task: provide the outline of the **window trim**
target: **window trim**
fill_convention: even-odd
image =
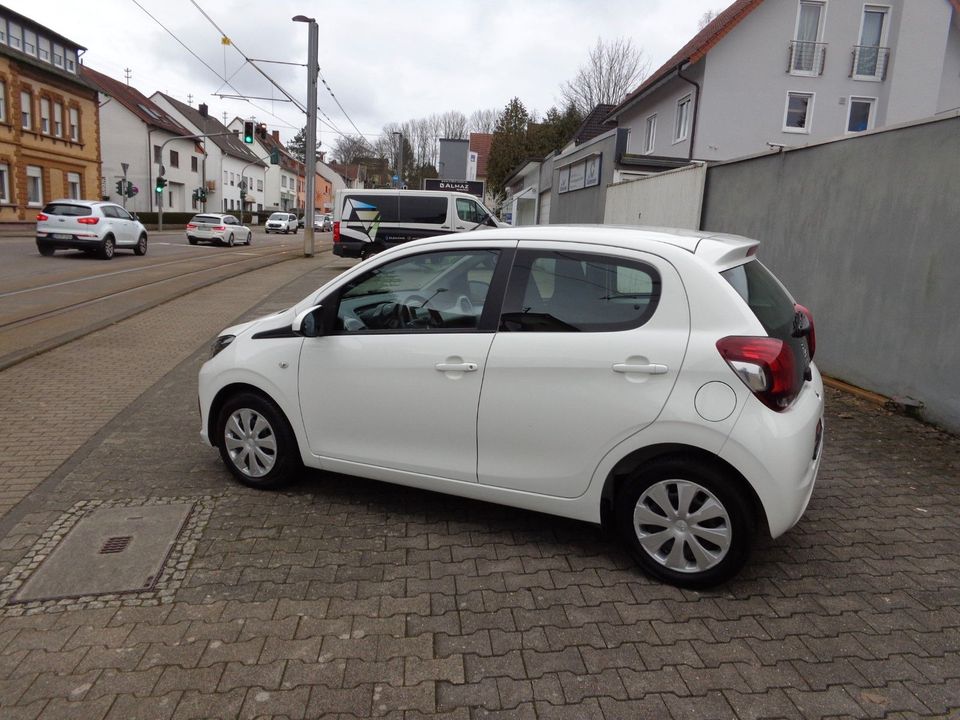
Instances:
[[[675,123],[673,144],[677,144],[688,140],[690,127],[690,118],[692,102],[692,93],[688,93],[677,100],[675,108]],[[686,107],[681,115],[681,108]]]
[[[10,167],[8,163],[0,163],[0,204],[13,204],[10,194]]]
[[[80,173],[74,172],[66,172],[66,184],[68,191],[68,195],[71,199],[78,200],[82,200],[82,178]],[[74,197],[71,191],[71,186],[75,184],[77,191],[76,197]]]
[[[68,107],[68,116],[70,139],[74,142],[80,142],[80,113],[78,108],[72,107]]]
[[[873,96],[850,95],[847,99],[847,110],[845,119],[844,130],[844,135],[856,135],[875,129],[876,113],[878,98]],[[849,128],[853,102],[866,102],[870,107],[868,114],[868,118],[867,127],[863,130],[850,130]]]
[[[21,128],[29,131],[33,131],[33,93],[29,90],[21,90],[20,94]],[[26,109],[23,108],[26,102]]]
[[[812,131],[812,124],[816,93],[803,91],[788,91],[786,95],[783,118],[783,124],[782,131],[786,133],[797,134],[810,134]],[[788,126],[787,124],[789,112],[790,98],[795,95],[809,97],[807,110],[806,123],[804,127],[800,128]]]
[[[657,112],[646,117],[645,124],[644,144],[642,154],[650,155],[654,153],[656,140],[657,118]]]
[[[867,2],[862,5],[860,16],[860,22],[855,44],[857,46],[862,46],[864,24],[868,10],[882,12],[884,16],[878,48],[886,48],[889,37],[889,31],[892,14],[892,6],[889,5]],[[867,75],[861,75],[856,72],[856,62],[854,64],[851,74],[851,79],[859,81],[874,82],[882,82],[884,78],[882,74]]]
[[[26,207],[42,207],[44,203],[43,200],[43,168],[39,166],[26,165],[27,191],[27,198]],[[39,199],[35,201],[29,200],[31,183],[32,179],[38,181],[39,193]],[[31,172],[35,169],[36,173]]]
[[[816,37],[813,42],[818,44],[823,42],[824,37],[828,4],[827,0],[798,0],[797,11],[793,36],[793,42],[808,42],[806,41],[801,41],[798,36],[800,27],[800,22],[803,5],[820,5],[820,14]],[[817,77],[822,73],[816,71],[816,60],[814,63],[814,69],[809,71],[803,70],[797,70],[794,66],[793,57],[790,57],[790,65],[789,74],[796,76],[807,77]]]
[[[7,122],[7,88],[5,80],[0,80],[0,123],[4,123]]]

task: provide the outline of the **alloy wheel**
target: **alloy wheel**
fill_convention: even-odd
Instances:
[[[277,442],[273,428],[264,416],[250,408],[240,408],[233,412],[228,419],[224,431],[224,440],[226,449],[231,461],[238,470],[246,476],[253,478],[264,477],[274,466],[277,459]]]

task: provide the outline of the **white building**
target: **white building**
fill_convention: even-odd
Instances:
[[[268,162],[261,161],[249,148],[238,135],[210,115],[206,104],[200,104],[199,108],[194,108],[158,91],[150,98],[193,132],[207,136],[202,141],[208,154],[206,166],[207,210],[211,211],[216,208],[223,212],[238,213],[243,209],[246,213],[264,210],[265,173]],[[243,206],[241,202],[241,184],[246,181],[246,193]]]
[[[297,208],[297,179],[299,175],[296,161],[289,153],[279,140],[279,130],[268,134],[264,125],[262,129],[254,133],[254,142],[247,147],[258,157],[266,163],[263,194],[263,209],[270,211],[288,211],[295,212]],[[229,123],[229,129],[242,134],[246,120],[236,117]],[[277,154],[278,164],[272,164],[270,157],[274,149]]]
[[[164,210],[186,212],[200,207],[193,200],[193,191],[203,186],[205,155],[202,145],[194,140],[180,138],[193,133],[135,88],[80,64],[80,76],[98,90],[100,107],[100,145],[103,181],[102,195],[135,211],[157,211],[157,196],[154,190],[161,161],[168,184],[163,193]],[[117,184],[124,176],[139,190],[135,196],[129,198],[117,193]]]

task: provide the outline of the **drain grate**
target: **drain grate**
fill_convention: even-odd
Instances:
[[[108,538],[100,549],[99,554],[107,554],[123,552],[128,546],[133,536],[116,536],[114,537]]]

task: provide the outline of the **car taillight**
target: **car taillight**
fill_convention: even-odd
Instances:
[[[814,321],[811,311],[802,305],[795,304],[795,310],[805,318],[805,322],[801,322],[795,331],[795,335],[800,336],[806,336],[809,356],[812,361],[816,348],[816,339]]]
[[[340,221],[335,221],[333,224],[333,242],[336,243],[340,242]]]
[[[78,223],[86,225],[93,225],[98,224],[100,217],[82,217],[77,219]]]
[[[217,226],[212,229],[215,231],[225,231],[227,227],[223,226]]]
[[[798,383],[794,354],[790,346],[776,338],[730,336],[719,340],[716,344],[718,351],[731,368],[760,401],[773,410],[782,411],[789,407],[800,391]]]
[[[197,225],[192,223],[188,223],[186,226],[187,231],[188,230],[195,229],[197,228]]]
[[[42,213],[39,213],[36,217],[37,222],[46,221],[50,218],[48,216]]]

